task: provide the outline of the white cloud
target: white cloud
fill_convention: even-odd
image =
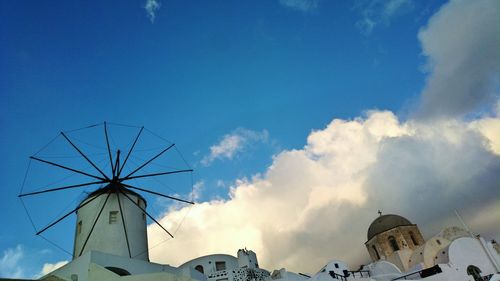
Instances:
[[[147,14],[151,21],[153,23],[156,17],[156,12],[160,9],[161,5],[159,1],[157,0],[147,0],[147,1],[144,7],[147,13]]]
[[[396,16],[404,13],[409,11],[413,9],[413,2],[410,0],[358,0],[355,6],[356,9],[360,11],[362,18],[356,22],[356,26],[360,31],[363,35],[369,35],[373,31],[376,26],[380,24],[389,25],[392,19]]]
[[[307,12],[317,9],[319,0],[280,0],[280,4],[289,8],[295,9],[300,11]]]
[[[418,36],[422,45],[423,53],[428,59],[427,68],[429,72],[426,85],[421,97],[421,105],[419,116],[428,118],[452,116],[460,116],[471,112],[479,107],[492,105],[498,95],[500,67],[500,30],[497,25],[500,17],[500,6],[496,0],[478,0],[474,1],[458,0],[452,0],[441,8],[429,21],[428,25],[421,29]]]
[[[219,143],[210,147],[210,153],[204,157],[201,161],[202,164],[206,166],[210,165],[212,162],[218,159],[220,160],[225,159],[231,160],[240,153],[244,151],[247,146],[253,143],[258,142],[268,142],[268,132],[265,130],[258,132],[242,128],[240,128],[235,130],[231,133],[223,136]]]
[[[353,267],[367,260],[368,256],[363,244],[366,240],[366,232],[378,209],[388,213],[396,212],[419,224],[427,236],[438,232],[443,222],[449,221],[454,209],[460,210],[466,219],[479,217],[500,202],[497,184],[500,180],[500,157],[489,144],[500,142],[500,135],[484,135],[472,124],[484,119],[469,122],[450,120],[430,124],[412,120],[401,122],[393,113],[386,111],[367,112],[367,117],[350,120],[335,119],[326,128],[310,133],[305,148],[280,152],[262,176],[239,180],[231,188],[229,199],[200,203],[191,208],[181,208],[168,213],[160,222],[179,221],[191,210],[173,241],[150,252],[153,261],[179,264],[198,256],[213,253],[234,254],[237,249],[247,247],[256,250],[261,265],[269,269],[287,267],[294,271],[313,272],[332,258],[340,258],[352,262]],[[495,234],[495,216],[483,216],[485,221],[471,220],[473,229],[490,235]],[[161,240],[164,235],[150,226],[150,240],[153,245]],[[497,115],[488,118],[500,122]]]
[[[216,185],[217,187],[221,187],[221,188],[226,186],[226,185],[224,181],[219,179],[218,181],[217,179]]]
[[[366,230],[380,208],[385,213],[398,213],[420,225],[425,236],[435,234],[445,226],[459,223],[454,217],[454,210],[458,210],[474,231],[498,239],[497,216],[500,194],[498,187],[500,180],[500,103],[497,98],[497,111],[466,120],[450,118],[454,113],[467,112],[485,101],[488,94],[486,82],[497,70],[498,40],[492,20],[498,12],[491,0],[453,1],[442,8],[419,34],[424,50],[430,61],[428,83],[423,93],[422,113],[434,116],[443,110],[445,118],[399,120],[391,111],[369,111],[365,117],[348,120],[335,119],[325,128],[311,133],[302,149],[283,151],[275,157],[263,175],[239,180],[232,186],[228,199],[220,199],[196,205],[190,209],[180,208],[167,214],[161,222],[178,221],[191,211],[175,239],[164,249],[160,247],[151,253],[152,260],[177,264],[198,256],[213,253],[232,253],[245,246],[258,252],[261,265],[269,269],[287,267],[294,271],[313,272],[332,258],[345,259],[354,266],[369,259],[364,246]],[[227,135],[219,144],[213,147],[211,160],[218,158],[232,158],[240,146],[240,140]],[[380,18],[390,18],[400,10],[405,1],[377,2]],[[150,241],[158,241],[162,234],[150,227]],[[381,20],[374,19],[371,28]],[[162,253],[177,253],[169,256]]]
[[[2,256],[0,258],[0,277],[17,278],[21,278],[25,277],[24,272],[20,264],[21,261],[24,256],[24,250],[21,245],[17,245],[16,248],[10,248],[4,251]]]
[[[193,186],[193,188],[189,195],[189,197],[191,201],[196,201],[200,198],[202,193],[202,189],[203,189],[205,185],[203,181],[197,181]]]
[[[44,276],[61,267],[67,264],[69,262],[67,261],[58,261],[60,262],[52,263],[45,263],[39,275],[39,277],[40,277]]]
[[[500,131],[500,121],[498,118],[484,117],[480,119],[470,123],[471,127],[481,132],[485,136],[489,139],[489,144],[491,148],[496,154],[500,154],[500,138],[497,137]],[[496,115],[500,117],[500,102],[497,103]]]
[[[36,271],[36,267],[33,266],[34,261],[33,256],[42,256],[51,252],[49,250],[45,249],[38,251],[27,251],[23,245],[18,245],[14,248],[10,248],[5,250],[0,258],[0,277],[11,278],[30,278],[37,279],[68,263],[68,261],[61,261],[53,264],[49,263],[45,263],[40,272]]]

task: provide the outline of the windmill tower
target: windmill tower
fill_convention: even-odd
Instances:
[[[149,261],[147,234],[146,213],[142,210],[146,210],[146,200],[139,194],[131,190],[118,187],[124,189],[120,192],[111,186],[105,189],[100,189],[90,194],[80,204],[81,208],[77,212],[77,219],[74,243],[73,259],[91,250],[95,250],[121,256]],[[96,221],[96,210],[100,210],[98,216]]]
[[[137,187],[138,179],[162,176],[181,173],[190,173],[193,169],[173,169],[151,173],[144,173],[143,168],[172,148],[174,144],[169,145],[129,173],[125,174],[123,170],[144,128],[141,127],[130,148],[124,160],[120,161],[120,149],[116,150],[115,158],[110,147],[106,122],[103,122],[104,132],[111,171],[107,174],[78,147],[63,131],[61,135],[85,160],[89,164],[94,168],[94,174],[80,170],[76,168],[49,161],[34,155],[29,158],[33,160],[82,175],[86,178],[91,178],[95,181],[70,185],[20,194],[20,198],[46,193],[95,185],[100,185],[97,189],[89,193],[75,208],[36,233],[39,235],[69,216],[76,212],[76,219],[75,236],[73,248],[73,260],[90,251],[98,251],[118,256],[149,261],[147,234],[147,216],[173,238],[172,234],[166,229],[152,216],[146,210],[147,203],[144,197],[136,191],[140,191],[181,202],[190,204],[194,204],[193,202],[170,196],[141,187]]]

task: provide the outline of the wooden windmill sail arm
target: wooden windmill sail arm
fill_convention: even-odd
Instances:
[[[148,174],[133,176],[122,179],[123,181],[128,180],[139,178],[150,177],[164,175],[180,173],[190,172],[194,171],[191,169],[185,169],[181,170],[177,170],[173,171],[163,172]]]
[[[137,187],[122,183],[122,185],[129,188],[143,191],[149,193],[167,198],[185,203],[191,204],[195,204],[194,202],[185,200],[171,196],[165,195],[157,192],[142,188]]]
[[[106,175],[106,174],[102,172],[102,170],[97,167],[80,149],[68,138],[64,132],[61,132],[61,134],[71,145],[74,149],[78,151],[80,155],[81,155],[103,176],[105,177],[103,178],[109,179]]]
[[[18,197],[22,197],[39,194],[56,191],[79,187],[97,184],[101,184],[107,182],[105,181],[95,181],[93,182],[84,183],[82,184],[78,184],[66,186],[55,188],[39,191],[27,193],[25,193],[18,195]]]
[[[130,246],[129,240],[124,217],[123,211],[119,194],[119,192],[116,192],[119,209],[120,213],[125,236],[129,257],[132,258]]]
[[[94,178],[104,181],[107,179],[97,176],[72,168],[68,167],[52,162],[39,158],[34,156],[30,156],[30,159],[36,160],[41,162],[55,166],[61,168],[78,173],[84,175]]]
[[[110,147],[108,134],[107,129],[107,124],[108,123],[104,122],[104,130],[107,147],[110,163],[112,171],[112,175],[114,178],[115,174],[115,167],[113,163],[111,150]]]
[[[108,191],[108,193],[105,200],[103,205],[100,210],[96,218],[88,235],[82,247],[78,256],[81,256],[90,237],[101,215],[111,194],[112,193]],[[101,194],[97,195],[99,196],[93,197],[95,198],[99,197]]]
[[[121,193],[135,205],[142,211],[150,218],[159,226],[170,236],[173,238],[175,237],[167,230],[152,216],[143,208],[132,199],[124,192],[120,189],[119,190],[120,194]]]
[[[55,221],[36,233],[36,235],[39,235],[48,229],[61,221],[73,213],[77,211],[81,208],[88,204],[94,200],[106,190],[107,189],[103,188],[96,194],[96,196],[88,200],[81,204],[73,210],[69,212],[60,218]]]
[[[132,145],[126,157],[117,174],[118,178],[119,177],[128,159],[136,144],[144,128],[144,126],[142,126]]]
[[[156,155],[146,162],[140,166],[123,178],[123,179],[127,179],[132,175],[147,165],[154,160],[160,156],[165,152],[172,148],[175,144],[172,144],[166,148]]]

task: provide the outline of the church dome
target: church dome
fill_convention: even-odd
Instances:
[[[413,225],[410,221],[403,217],[398,215],[390,214],[386,214],[388,215],[382,215],[375,219],[371,224],[368,229],[367,237],[368,239],[369,240],[378,234],[391,229],[395,227],[400,226]]]

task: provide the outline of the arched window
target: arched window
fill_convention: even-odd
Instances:
[[[481,281],[484,279],[481,276],[481,270],[477,267],[473,265],[469,265],[467,268],[467,274],[473,276],[474,280],[477,281]]]
[[[394,252],[399,250],[399,247],[396,240],[394,236],[389,236],[388,239],[391,247]]]
[[[197,265],[195,268],[195,270],[199,271],[200,273],[204,274],[204,269],[202,265]]]
[[[378,261],[380,258],[380,256],[375,246],[376,245],[372,245],[372,247]]]
[[[410,230],[409,234],[412,241],[415,246],[419,245],[418,244],[418,243],[415,237],[413,232],[411,231]]]

